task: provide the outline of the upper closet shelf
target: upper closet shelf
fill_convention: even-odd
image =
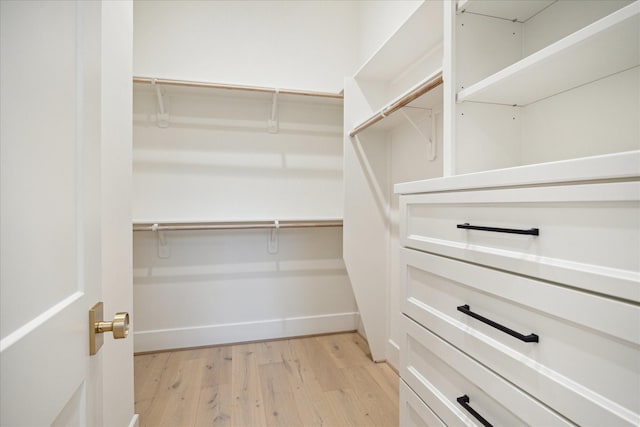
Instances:
[[[457,98],[458,102],[469,101],[524,106],[557,94],[640,65],[640,1],[636,1],[556,42],[514,64],[459,92]]]
[[[441,46],[443,41],[443,9],[441,1],[428,0],[423,2],[407,20],[381,46],[362,66],[355,74],[355,79],[387,81],[393,80],[404,72],[412,65],[435,49]]]
[[[226,84],[220,83],[187,81],[146,77],[133,77],[133,83],[140,83],[187,87],[214,89],[235,90],[249,92],[269,93],[271,94],[276,93],[287,95],[297,95],[314,97],[343,99],[343,93],[336,93],[312,91],[308,91],[292,89],[275,88],[255,86]]]
[[[489,0],[459,0],[457,7],[457,13],[462,13],[466,12],[489,16],[517,22],[525,22],[529,19],[537,14],[557,0],[521,0],[512,2]]]

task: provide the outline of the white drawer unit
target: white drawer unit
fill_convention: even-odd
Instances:
[[[588,179],[584,165],[598,165],[598,158],[548,166],[517,168],[402,184],[395,189],[400,193],[400,295],[402,315],[401,374],[404,381],[446,425],[531,425],[640,426],[640,166],[636,151],[613,158],[619,164],[629,159],[631,166],[598,171],[597,178]],[[467,395],[472,412],[467,409],[457,398]],[[472,415],[475,410],[485,421]],[[602,157],[603,164],[613,159]]]
[[[541,401],[550,402],[552,406],[574,422],[581,425],[638,425],[640,418],[640,309],[637,305],[559,286],[520,276],[409,249],[402,249],[403,298],[402,309],[408,316]]]
[[[400,415],[400,426],[405,427],[444,427],[446,426],[438,416],[426,405],[404,381],[400,381],[399,390],[399,403],[401,408]]]
[[[401,375],[406,382],[442,420],[447,426],[470,425],[520,426],[525,425],[554,426],[568,426],[572,425],[569,421],[500,377],[407,317],[403,317],[404,334],[402,344]]]
[[[536,187],[407,195],[401,198],[401,236],[404,246],[532,276],[638,302],[640,295],[640,181],[608,183]]]

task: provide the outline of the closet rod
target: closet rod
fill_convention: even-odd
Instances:
[[[338,93],[307,91],[291,89],[280,89],[264,87],[226,84],[188,81],[143,77],[133,77],[133,82],[151,84],[155,81],[156,84],[188,87],[192,87],[233,90],[268,93],[274,93],[294,95],[298,95],[316,97],[343,99],[343,93]]]
[[[443,83],[442,72],[440,72],[432,78],[426,81],[404,96],[388,106],[383,108],[382,110],[353,129],[349,134],[350,137],[353,137],[359,133],[397,111]]]
[[[225,222],[205,222],[183,223],[133,223],[133,231],[147,231],[196,230],[220,230],[243,229],[283,228],[301,228],[324,227],[343,227],[343,220],[312,220],[308,221],[247,221]]]

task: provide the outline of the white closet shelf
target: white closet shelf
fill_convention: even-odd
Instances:
[[[503,0],[459,0],[457,6],[457,13],[467,12],[499,18],[512,21],[522,22],[526,21],[556,1],[557,0],[520,0],[516,2],[507,2]]]
[[[391,115],[404,107],[414,107],[426,109],[438,107],[442,105],[442,91],[440,87],[443,83],[442,72],[442,68],[429,76],[405,93],[364,121],[355,127],[349,134],[351,138],[375,124],[377,129],[386,130],[395,127],[401,119]]]
[[[429,0],[423,2],[415,11],[380,47],[362,66],[356,73],[354,77],[357,79],[383,81],[389,81],[394,79],[435,48],[443,44],[443,19],[442,2]]]
[[[163,222],[133,222],[133,231],[167,231],[208,230],[256,229],[291,228],[308,228],[331,227],[342,227],[343,223],[342,219],[313,219],[309,220],[289,220],[255,221],[251,220],[239,221],[200,221],[178,222],[169,221]]]
[[[216,89],[231,90],[249,92],[267,93],[272,94],[278,92],[279,94],[304,96],[326,98],[343,99],[343,93],[337,93],[314,91],[309,91],[293,89],[265,87],[208,82],[189,81],[168,79],[148,77],[137,77],[133,76],[133,83],[150,84],[155,83],[161,85],[185,87],[197,88]]]
[[[640,1],[636,1],[556,42],[514,64],[459,92],[457,96],[457,102],[469,101],[524,106],[557,94],[640,65]]]

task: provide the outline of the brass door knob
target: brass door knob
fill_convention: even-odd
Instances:
[[[122,339],[127,337],[129,329],[129,317],[128,313],[124,312],[119,312],[115,314],[113,321],[109,322],[100,321],[95,323],[95,333],[102,333],[112,331],[114,339]]]
[[[109,322],[103,321],[103,303],[98,301],[89,311],[89,354],[94,356],[104,343],[103,333],[111,331],[115,339],[121,339],[127,337],[129,330],[129,314],[125,312],[120,312],[116,313],[113,320]]]

